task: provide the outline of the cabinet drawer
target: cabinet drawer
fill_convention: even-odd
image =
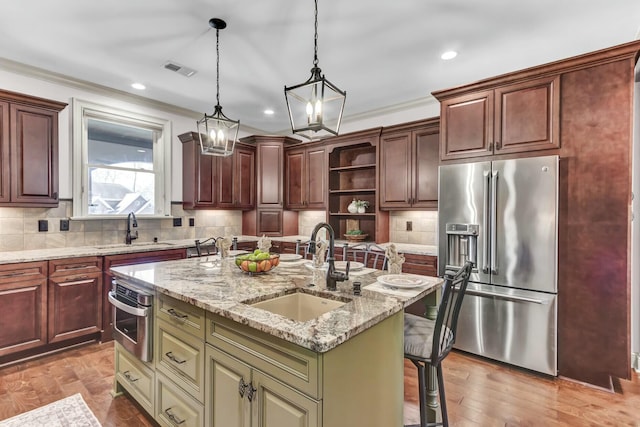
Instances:
[[[81,275],[91,273],[102,273],[102,257],[82,257],[78,258],[49,260],[49,269],[50,277]]]
[[[174,384],[166,377],[161,373],[156,374],[157,408],[154,418],[161,426],[172,427],[202,427],[204,420],[204,406]]]
[[[205,317],[204,310],[200,308],[168,296],[159,293],[157,304],[157,317],[165,321],[175,327],[181,330],[204,340],[205,322]]]
[[[147,366],[125,350],[125,349],[116,342],[115,349],[115,361],[116,381],[131,394],[131,396],[150,414],[154,414],[154,409],[153,405],[154,399],[154,389],[155,383],[153,371]]]
[[[47,277],[47,264],[46,260],[41,262],[34,262],[10,264],[0,265],[0,284],[9,283],[25,280],[39,279]]]
[[[159,320],[157,330],[157,343],[156,362],[159,369],[174,382],[190,393],[197,399],[202,402],[204,401],[204,342],[201,338],[197,338],[183,332],[164,321]]]
[[[312,351],[246,326],[207,312],[207,326],[206,341],[216,347],[271,376],[277,378],[283,382],[315,399],[321,399],[322,393],[320,355]]]

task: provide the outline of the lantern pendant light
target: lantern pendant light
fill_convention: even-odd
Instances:
[[[332,135],[338,135],[347,93],[341,90],[326,79],[318,65],[318,1],[314,0],[315,5],[314,50],[313,68],[311,70],[311,77],[303,83],[284,88],[285,96],[293,133],[298,134],[310,140]]]
[[[216,30],[216,55],[217,59],[216,66],[216,99],[217,103],[211,115],[204,114],[204,117],[197,122],[201,149],[201,153],[206,155],[221,156],[225,157],[230,156],[233,152],[238,133],[240,122],[230,119],[223,114],[220,104],[219,75],[219,31],[225,28],[227,24],[224,20],[212,17],[209,21],[209,25]]]

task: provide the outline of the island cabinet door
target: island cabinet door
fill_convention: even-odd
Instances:
[[[252,374],[252,385],[255,389],[255,393],[252,397],[252,427],[322,427],[321,410],[322,402],[311,399],[258,370],[254,370]]]
[[[251,407],[247,396],[251,382],[251,368],[246,364],[211,346],[206,345],[205,388],[205,426],[210,427],[251,427]]]

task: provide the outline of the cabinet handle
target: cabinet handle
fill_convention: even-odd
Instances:
[[[165,409],[164,412],[170,420],[174,425],[179,425],[185,422],[185,420],[180,420],[172,411],[172,407]]]
[[[178,364],[182,364],[186,362],[186,358],[185,360],[182,360],[178,358],[170,351],[164,354],[169,358],[169,359]]]
[[[171,308],[167,310],[168,312],[173,318],[184,321],[185,320],[188,318],[188,315],[179,313],[173,308]]]
[[[241,398],[243,398],[245,393],[246,389],[249,385],[245,383],[243,378],[241,376],[238,387],[238,391],[239,393]]]
[[[139,378],[136,378],[131,375],[130,371],[126,370],[128,371],[123,372],[123,376],[129,381],[133,383],[139,380]]]
[[[493,146],[494,146],[493,142],[490,142],[488,145],[488,151],[491,151],[489,152],[493,151]]]
[[[248,386],[248,392],[247,397],[250,403],[251,402],[253,401],[254,395],[257,390],[253,387],[252,383],[249,383]]]
[[[500,150],[501,148],[501,143],[500,141],[496,141],[495,144],[495,148],[496,150]]]

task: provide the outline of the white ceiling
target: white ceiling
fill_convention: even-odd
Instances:
[[[215,31],[208,26],[210,17],[226,19],[228,28],[220,32],[220,99],[226,115],[265,133],[290,133],[283,88],[307,80],[313,60],[313,0],[22,0],[1,2],[0,9],[0,57],[140,95],[129,85],[136,80],[148,86],[143,96],[199,112],[212,112],[215,104]],[[402,0],[388,1],[356,0],[319,0],[319,65],[328,79],[346,92],[345,120],[361,114],[422,100],[434,91],[636,40],[640,26],[640,0]],[[189,79],[162,68],[168,59],[199,71]],[[457,58],[444,62],[439,55],[450,48],[460,52]],[[267,107],[276,111],[270,118],[262,113]]]

